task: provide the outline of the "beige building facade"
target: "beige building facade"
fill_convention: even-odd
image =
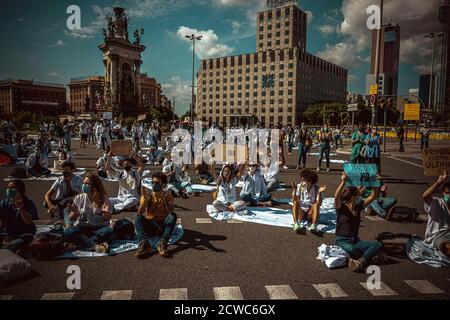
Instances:
[[[196,110],[197,118],[203,121],[228,126],[260,123],[266,126],[278,124],[289,125],[302,123],[301,114],[310,103],[321,101],[345,102],[347,89],[347,70],[306,52],[307,14],[292,4],[258,13],[257,19],[257,52],[248,54],[204,60],[201,63],[198,74]]]

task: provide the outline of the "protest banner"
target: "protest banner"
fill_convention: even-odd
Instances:
[[[444,171],[448,171],[450,174],[450,148],[440,148],[438,149],[427,149],[423,150],[422,154],[423,162],[423,167],[425,176],[437,176],[441,175]]]
[[[112,120],[113,116],[112,112],[103,112],[103,119],[106,120]]]
[[[375,164],[350,164],[348,163],[343,165],[343,168],[348,177],[347,181],[346,186],[355,187],[361,187],[359,186],[368,187],[380,187],[380,182],[377,177],[377,168]]]
[[[132,146],[132,141],[130,140],[114,140],[112,141],[111,142],[111,153],[116,156],[128,156],[131,154]]]
[[[138,116],[138,121],[142,121],[146,120],[146,114],[143,114]]]

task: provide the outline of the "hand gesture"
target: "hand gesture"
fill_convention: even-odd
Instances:
[[[327,185],[322,185],[321,187],[320,185],[319,192],[320,193],[321,193],[325,192],[327,187],[325,186]]]
[[[140,188],[142,189],[141,192],[142,190],[142,195],[146,201],[147,200],[150,198],[150,193],[148,188],[144,187]]]
[[[24,208],[23,200],[21,196],[17,197],[15,200],[15,204],[16,208],[20,209],[21,210],[25,209]]]
[[[110,204],[106,202],[105,202],[102,207],[102,215],[104,220],[109,220],[111,217],[110,208]]]
[[[448,176],[448,172],[446,171],[444,171],[442,175],[439,176],[438,181],[439,183],[443,183],[447,180]]]
[[[348,178],[346,173],[344,171],[341,176],[341,180],[344,182],[346,182]]]

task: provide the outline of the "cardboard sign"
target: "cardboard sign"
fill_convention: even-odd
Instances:
[[[112,120],[113,116],[112,112],[103,112],[103,119],[106,120]]]
[[[380,187],[380,182],[377,177],[377,168],[375,164],[350,164],[348,163],[343,165],[343,168],[348,177],[346,186],[354,187],[358,187],[362,186],[367,187]]]
[[[427,149],[423,150],[422,154],[423,162],[423,167],[425,176],[438,176],[442,174],[445,170],[450,172],[450,148],[442,148],[438,149]]]
[[[111,142],[111,153],[116,156],[128,156],[131,154],[132,146],[132,141],[130,140],[114,140],[112,141]]]
[[[404,120],[407,121],[419,121],[420,119],[420,104],[418,103],[416,104],[405,104],[404,107]]]
[[[139,115],[138,117],[138,121],[142,121],[146,120],[146,114],[142,114],[144,115]]]

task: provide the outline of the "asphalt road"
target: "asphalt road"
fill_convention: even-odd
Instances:
[[[173,258],[165,259],[157,255],[145,260],[137,260],[132,252],[110,257],[90,258],[44,262],[32,260],[33,274],[18,281],[0,285],[0,297],[16,299],[38,299],[49,293],[73,293],[66,297],[74,299],[100,299],[105,291],[116,291],[119,296],[135,299],[159,299],[162,289],[187,289],[180,292],[190,300],[215,298],[214,288],[237,287],[244,299],[267,299],[271,298],[266,286],[289,286],[274,292],[284,292],[288,297],[302,299],[324,299],[314,285],[324,285],[338,299],[450,299],[450,273],[448,268],[436,269],[414,263],[407,258],[403,249],[406,239],[400,238],[384,242],[390,259],[381,266],[381,281],[392,290],[391,295],[375,296],[361,285],[370,275],[353,273],[346,269],[329,270],[324,264],[317,260],[317,249],[322,243],[333,244],[334,236],[328,233],[321,237],[310,234],[298,235],[292,229],[249,223],[231,223],[215,221],[207,224],[196,223],[196,218],[207,218],[206,205],[211,202],[211,194],[205,193],[197,197],[175,200],[177,213],[185,232],[181,241],[171,247]],[[415,208],[423,215],[423,205],[420,195],[433,180],[424,176],[418,159],[412,154],[406,158],[382,157],[382,171],[390,194],[398,198],[398,204]],[[361,239],[373,239],[381,232],[390,232],[396,234],[415,234],[423,236],[426,225],[424,221],[411,222],[407,221],[373,221],[363,218],[360,234]],[[331,164],[332,172],[320,172],[319,183],[327,185],[326,197],[332,197],[337,186],[342,165]],[[40,207],[44,194],[53,182],[43,181],[26,181],[28,196]],[[100,152],[90,146],[83,150],[76,149],[78,166],[92,168]],[[70,264],[81,267],[81,290],[67,290],[67,268]],[[281,180],[289,185],[291,181],[298,180],[298,173],[295,169],[295,155],[289,155],[286,162],[291,169],[281,171]],[[4,179],[13,168],[0,168],[0,188],[4,191]],[[106,189],[112,195],[117,193],[117,183],[107,182]],[[289,189],[274,193],[275,198],[289,197],[293,190]],[[309,157],[307,167],[316,168],[316,157]],[[44,209],[38,208],[41,220],[50,219]],[[113,218],[132,217],[134,213],[124,213]],[[348,156],[337,154],[331,158],[347,160]],[[73,141],[73,145],[77,148],[78,141]],[[402,159],[418,165],[408,164]]]

